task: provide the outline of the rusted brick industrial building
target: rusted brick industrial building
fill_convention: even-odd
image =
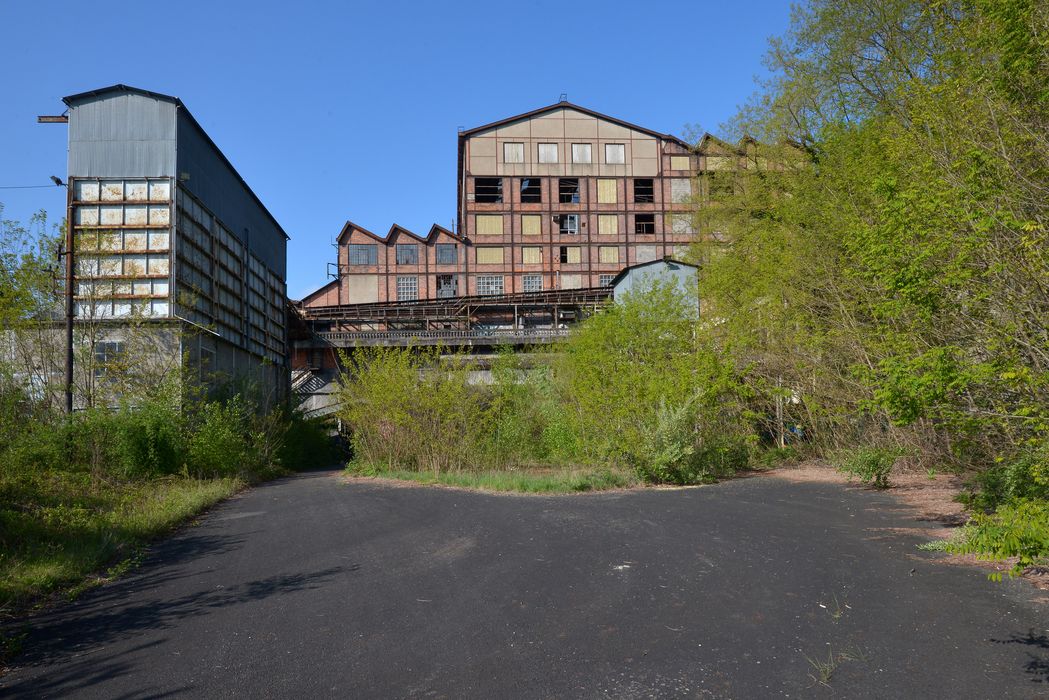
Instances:
[[[493,296],[606,286],[623,267],[658,259],[681,256],[696,234],[693,214],[697,202],[710,197],[718,171],[731,171],[743,164],[746,143],[735,148],[706,136],[696,148],[682,140],[566,102],[559,103],[459,133],[457,232],[436,225],[424,236],[395,225],[382,237],[348,221],[337,238],[338,260],[334,280],[302,300],[303,308],[467,296]]]

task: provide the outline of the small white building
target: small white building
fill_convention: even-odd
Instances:
[[[688,298],[696,300],[697,315],[699,310],[698,291],[699,270],[698,266],[668,258],[642,263],[624,268],[610,282],[616,303],[621,303],[624,296],[632,291],[650,287],[658,283],[669,283],[679,288]]]

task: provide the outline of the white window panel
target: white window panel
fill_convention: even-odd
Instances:
[[[100,225],[120,225],[123,221],[123,208],[120,206],[104,206],[100,208]]]
[[[150,256],[148,260],[148,274],[168,274],[169,270],[169,262],[167,256]]]
[[[152,294],[157,295],[169,295],[169,283],[165,280],[152,280]]]
[[[119,256],[106,256],[99,259],[99,272],[100,276],[105,276],[118,275],[122,274],[122,258]]]
[[[150,201],[170,201],[170,182],[166,181],[154,181],[149,183],[149,197]]]
[[[558,143],[538,143],[538,163],[558,163]]]
[[[507,142],[503,144],[504,160],[505,163],[524,163],[524,144]]]
[[[124,231],[124,249],[131,250],[145,250],[147,246],[147,236],[145,232],[141,231]]]
[[[78,206],[75,211],[75,220],[78,225],[89,226],[98,225],[99,221],[99,210],[97,206]]]
[[[101,184],[101,201],[119,201],[123,200],[123,181],[103,181]]]
[[[125,209],[125,223],[131,225],[143,225],[147,224],[147,208],[143,206],[127,206]]]
[[[146,181],[129,181],[125,183],[125,193],[127,201],[144,201],[148,199],[148,189]]]
[[[143,255],[130,255],[125,257],[125,274],[132,275],[138,275],[147,274],[147,256]]]
[[[561,289],[578,289],[582,287],[581,275],[577,274],[566,274],[560,276]]]
[[[625,144],[605,144],[605,164],[625,164]]]
[[[133,284],[133,294],[141,296],[146,296],[153,293],[153,288],[150,283],[150,280],[135,280]]]
[[[671,181],[671,197],[673,202],[678,203],[687,203],[690,199],[692,195],[691,180],[686,178],[673,178]]]
[[[572,143],[572,162],[578,164],[592,164],[592,146],[588,143]]]
[[[77,201],[98,201],[100,197],[100,187],[98,181],[81,181],[79,180],[75,182],[74,192],[74,196]]]
[[[152,225],[168,225],[170,222],[170,211],[168,207],[164,206],[151,206],[149,209],[149,223]]]
[[[151,231],[148,235],[148,247],[152,250],[165,249],[169,248],[169,235],[167,232],[159,231]]]

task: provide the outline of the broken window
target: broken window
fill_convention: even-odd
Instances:
[[[605,164],[625,164],[625,144],[605,144]]]
[[[401,265],[413,265],[418,264],[418,246],[415,244],[396,244],[396,264]]]
[[[476,279],[476,293],[480,295],[500,295],[504,293],[504,280],[503,276],[484,275],[479,275]]]
[[[482,203],[501,203],[503,200],[502,185],[502,178],[489,178],[475,178],[475,202]]]
[[[563,214],[558,217],[559,222],[559,231],[561,234],[572,235],[577,235],[579,232],[579,215],[575,214]]]
[[[644,235],[655,233],[655,214],[635,214],[635,234]]]
[[[542,275],[536,274],[523,275],[522,282],[523,286],[522,287],[523,292],[528,293],[541,292],[543,289],[543,280]]]
[[[377,244],[349,244],[348,249],[348,265],[361,265],[372,266],[377,265]]]
[[[580,203],[580,190],[578,178],[559,178],[559,203]]]
[[[572,162],[578,164],[592,164],[592,146],[588,143],[572,143]]]
[[[441,265],[453,265],[457,263],[457,246],[454,244],[436,244],[436,264]]]
[[[559,260],[561,263],[572,264],[579,264],[581,260],[581,248],[577,246],[561,246],[559,250]]]
[[[542,199],[540,178],[521,178],[521,203],[541,203]]]
[[[398,276],[396,280],[397,301],[409,301],[418,299],[418,277],[414,276]]]
[[[438,298],[447,298],[457,296],[457,277],[454,275],[437,275],[436,280],[436,294]]]
[[[503,145],[505,163],[524,163],[524,143],[518,143],[506,142]]]
[[[653,203],[655,200],[653,179],[647,178],[636,178],[634,181],[634,201],[637,203]]]
[[[558,163],[558,143],[538,143],[538,163]]]

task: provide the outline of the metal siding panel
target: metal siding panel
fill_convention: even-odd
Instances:
[[[152,177],[173,176],[175,172],[175,160],[174,103],[132,94],[116,94],[91,98],[70,107],[68,175],[72,177]]]

